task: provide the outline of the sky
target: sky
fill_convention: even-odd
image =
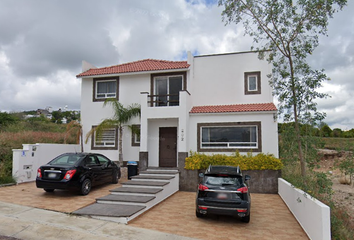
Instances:
[[[223,7],[217,7],[217,0],[128,0],[108,0],[102,1],[86,0],[0,0],[0,111],[16,112],[51,107],[54,111],[66,106],[70,110],[80,110],[81,80],[75,77],[81,72],[82,59],[98,67],[104,67],[148,58],[167,60],[186,60],[187,51],[200,55],[247,51],[251,49],[252,39],[244,34],[243,26],[234,24],[226,25],[222,20],[221,14]],[[328,37],[320,37],[320,44],[309,60],[314,69],[324,69],[331,81],[325,83],[321,91],[330,94],[331,98],[318,100],[318,110],[327,113],[325,121],[331,128],[354,129],[354,1],[350,1],[344,10],[338,13],[329,22]]]

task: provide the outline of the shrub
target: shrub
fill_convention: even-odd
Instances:
[[[191,152],[189,157],[185,158],[185,168],[190,170],[201,169],[206,169],[210,165],[218,165],[239,166],[243,170],[267,170],[265,169],[273,170],[277,170],[282,169],[283,165],[280,159],[274,157],[273,155],[260,153],[254,156],[250,152],[246,155],[242,155],[238,152],[236,152],[231,156],[220,154],[208,155],[196,152]]]

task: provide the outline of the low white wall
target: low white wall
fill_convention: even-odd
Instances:
[[[57,156],[63,153],[70,152],[81,152],[80,145],[74,144],[23,144],[23,149],[13,149],[13,165],[12,174],[15,179],[17,183],[21,183],[26,182],[35,181],[37,172],[37,170],[40,166],[45,164]]]
[[[330,215],[330,208],[326,205],[301,190],[296,188],[282,178],[278,178],[278,184],[279,194],[288,207],[304,230],[306,232],[310,239],[317,240],[331,240]]]

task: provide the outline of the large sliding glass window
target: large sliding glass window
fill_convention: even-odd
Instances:
[[[154,78],[155,88],[155,106],[179,106],[179,93],[183,88],[183,77],[182,75],[179,75],[175,76],[159,76]]]
[[[209,152],[216,151],[233,151],[237,150],[244,151],[254,151],[256,152],[261,150],[261,138],[260,134],[261,122],[227,122],[225,123],[198,123],[198,151],[205,151]]]
[[[257,126],[229,126],[227,127],[202,127],[202,140],[201,147],[204,148],[257,148]]]

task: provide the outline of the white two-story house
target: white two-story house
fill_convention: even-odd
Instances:
[[[271,153],[278,157],[277,110],[273,102],[272,90],[267,75],[271,73],[271,65],[263,60],[258,60],[258,52],[241,52],[235,53],[193,56],[189,52],[187,61],[169,61],[148,59],[107,67],[97,68],[85,62],[83,64],[83,72],[76,76],[82,79],[81,108],[81,114],[84,136],[104,119],[114,116],[111,106],[102,107],[105,99],[114,97],[125,106],[137,103],[141,105],[141,117],[134,119],[124,127],[123,136],[123,161],[138,161],[140,170],[149,167],[174,167],[183,168],[185,159],[191,150],[210,154],[217,153],[231,154],[237,150],[241,153]],[[93,136],[84,146],[85,151],[101,152],[113,160],[118,161],[118,129],[107,130],[99,139]],[[136,125],[140,130],[140,136],[132,133],[128,125]]]

